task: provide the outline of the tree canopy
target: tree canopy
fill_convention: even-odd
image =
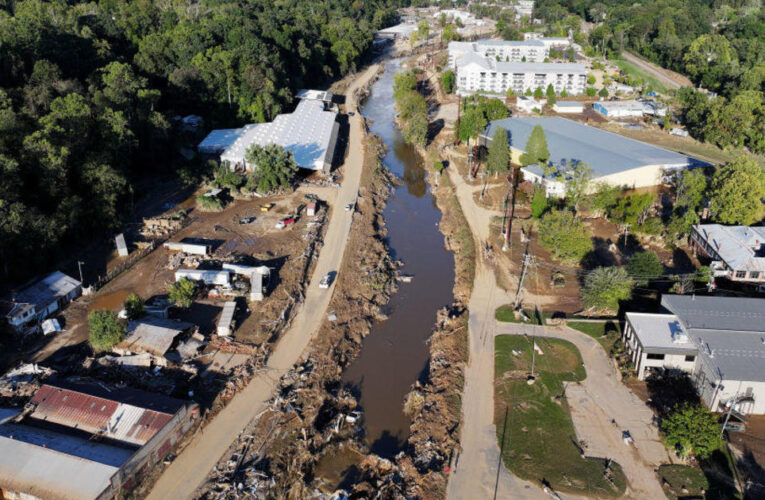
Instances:
[[[761,220],[765,209],[763,202],[765,195],[765,170],[752,159],[741,156],[716,171],[712,179],[710,190],[710,209],[716,220],[724,224],[737,224],[750,225]]]
[[[491,174],[495,174],[505,172],[509,169],[510,156],[510,152],[508,144],[507,130],[501,127],[496,127],[491,143],[488,148],[487,171]]]
[[[281,146],[276,144],[261,146],[253,144],[245,153],[245,157],[248,163],[253,166],[253,171],[248,178],[248,186],[251,190],[254,186],[258,192],[265,193],[282,188],[289,188],[298,168],[292,153]]]
[[[567,210],[552,210],[543,216],[539,225],[539,240],[543,247],[550,251],[554,258],[569,263],[579,263],[587,253],[593,249],[593,243],[581,220],[575,217],[573,213]]]
[[[543,128],[539,125],[536,125],[533,129],[528,139],[523,153],[520,158],[521,163],[524,167],[533,164],[545,164],[549,158],[550,154],[548,150],[547,143]]]
[[[667,418],[663,419],[661,429],[664,435],[664,439],[668,446],[676,450],[680,456],[685,457],[693,455],[701,459],[706,459],[723,444],[720,438],[720,424],[717,423],[718,417],[700,404],[685,403],[676,407]]]
[[[127,298],[124,307],[128,320],[133,320],[137,319],[141,317],[146,313],[144,301],[141,297],[134,293],[131,293]]]
[[[98,351],[108,351],[125,338],[126,328],[125,324],[120,320],[114,312],[106,310],[95,310],[88,315],[89,341],[92,347]]]
[[[659,258],[654,252],[648,251],[641,251],[632,256],[627,266],[627,271],[636,284],[643,286],[648,283],[651,279],[662,275],[664,268]]]
[[[586,275],[581,293],[584,307],[594,312],[614,314],[618,311],[620,301],[630,299],[632,291],[632,282],[626,270],[619,267],[597,267]]]
[[[196,287],[194,282],[187,278],[182,278],[171,285],[168,289],[168,299],[177,306],[185,309],[190,307],[192,305]]]

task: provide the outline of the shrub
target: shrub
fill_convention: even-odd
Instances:
[[[581,220],[577,218],[569,211],[552,210],[541,218],[539,230],[539,241],[555,258],[565,262],[579,262],[594,246]]]
[[[548,202],[545,191],[544,189],[538,186],[535,186],[531,203],[532,218],[537,219],[541,217],[544,214],[548,207]]]
[[[197,208],[204,212],[219,212],[223,210],[225,206],[224,202],[220,198],[211,196],[199,195],[196,199]]]
[[[88,315],[89,337],[89,341],[92,347],[98,351],[108,351],[125,338],[126,329],[125,325],[117,316],[114,312],[106,310],[95,310]]]
[[[585,278],[582,290],[582,298],[585,308],[595,311],[613,314],[618,311],[619,301],[630,299],[632,288],[632,283],[626,270],[618,267],[598,267],[589,273]]]
[[[169,300],[179,307],[186,308],[190,307],[193,301],[195,289],[195,283],[191,280],[183,277],[182,279],[171,285],[168,291],[168,296]]]
[[[664,268],[657,255],[652,252],[644,251],[639,252],[632,256],[627,267],[628,274],[635,280],[636,284],[645,285],[653,277],[657,277],[663,274]]]
[[[720,426],[717,422],[717,416],[700,404],[685,403],[675,407],[672,413],[662,422],[661,429],[665,436],[665,441],[668,446],[676,450],[679,455],[684,458],[693,455],[701,459],[708,458],[712,452],[720,448],[722,443],[720,437]]]
[[[145,315],[145,307],[143,299],[135,293],[131,293],[127,298],[124,304],[124,308],[128,319],[133,320],[137,319]]]

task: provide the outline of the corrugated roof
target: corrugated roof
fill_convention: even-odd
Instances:
[[[734,270],[760,271],[765,273],[765,227],[743,226],[724,226],[717,224],[704,224],[695,226],[697,234],[707,241],[721,258]]]
[[[698,348],[699,355],[705,365],[720,379],[765,382],[765,303],[765,299],[749,298],[669,295],[664,295],[661,302],[662,306],[677,316]]]
[[[174,412],[158,411],[73,390],[52,386],[45,384],[37,391],[30,402],[36,406],[30,417],[34,419],[57,424],[66,427],[109,438],[118,441],[139,446],[144,444],[160,430],[172,417]]]
[[[13,301],[17,303],[25,303],[34,304],[39,309],[46,307],[51,303],[69,294],[81,285],[79,281],[59,271],[55,271],[42,279],[24,288],[13,295]]]
[[[551,162],[559,166],[577,161],[587,163],[592,169],[594,178],[605,176],[649,165],[660,165],[671,170],[705,164],[690,157],[560,117],[516,117],[491,122],[484,132],[484,136],[490,141],[496,127],[502,127],[508,131],[509,146],[523,151],[534,127],[539,124],[544,130]]]
[[[183,332],[194,326],[193,324],[152,316],[145,317],[128,323],[126,338],[115,347],[115,351],[129,351],[135,353],[147,352],[162,357],[171,347],[174,339]]]
[[[198,146],[198,151],[210,154],[218,154],[220,153],[233,144],[248,130],[255,125],[247,125],[241,128],[212,130]]]

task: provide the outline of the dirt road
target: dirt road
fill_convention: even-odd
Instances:
[[[581,353],[586,371],[586,378],[583,382],[566,384],[566,394],[577,435],[587,443],[586,454],[590,456],[612,458],[621,465],[629,483],[628,498],[663,498],[663,492],[657,476],[653,472],[660,464],[672,462],[659,437],[657,427],[651,423],[654,413],[622,383],[616,369],[597,340],[585,334],[567,327],[557,328],[508,323],[496,323],[494,330],[495,334],[531,335],[566,340],[575,345]],[[623,430],[628,430],[636,442],[632,446],[626,445],[621,438]]]
[[[622,51],[622,58],[626,61],[639,67],[654,76],[664,85],[669,89],[676,89],[685,86],[693,86],[693,83],[686,77],[680,74],[656,65],[636,55],[626,51]]]
[[[375,74],[378,66],[374,65],[358,75],[347,91],[347,110],[357,112],[350,120],[349,151],[345,161],[343,184],[334,197],[327,200],[333,208],[323,247],[306,294],[305,300],[292,324],[275,347],[264,373],[256,376],[201,432],[197,434],[183,451],[163,473],[149,495],[149,499],[191,498],[198,487],[202,485],[207,475],[254,416],[264,409],[268,400],[272,397],[280,377],[298,361],[324,319],[334,286],[328,290],[318,288],[319,281],[324,274],[340,268],[353,217],[353,211],[346,211],[341,207],[356,200],[360,181],[363,161],[363,126],[354,95],[356,89],[366,84]]]

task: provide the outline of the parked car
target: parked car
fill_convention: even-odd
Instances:
[[[333,278],[332,273],[329,273],[324,275],[320,281],[319,286],[319,288],[326,289],[328,289],[330,286]]]
[[[257,219],[256,218],[252,216],[250,217],[243,217],[239,219],[239,224],[242,225],[249,224],[255,221]]]
[[[345,211],[350,211],[354,208],[354,204],[352,203],[350,203],[345,206]]]

